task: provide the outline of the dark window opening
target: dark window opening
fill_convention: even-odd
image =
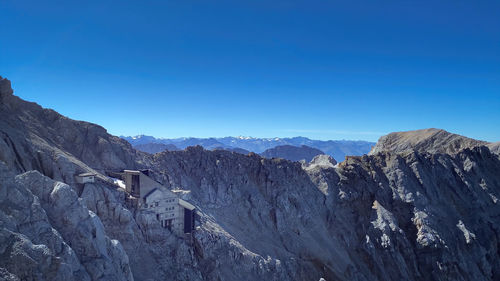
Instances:
[[[192,233],[195,227],[195,210],[190,210],[185,208],[184,211],[184,233]]]
[[[135,195],[138,195],[140,191],[140,176],[138,175],[132,175],[131,188],[131,193]]]
[[[165,228],[169,228],[167,229],[171,230],[173,224],[172,223],[173,220],[171,219],[166,219],[168,220],[163,220],[162,223],[162,227]]]

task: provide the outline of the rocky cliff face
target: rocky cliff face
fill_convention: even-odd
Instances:
[[[33,170],[37,170],[49,177],[69,183],[73,183],[73,175],[75,170],[85,171],[93,169],[99,171],[123,169],[129,167],[136,167],[141,164],[145,156],[132,148],[128,143],[120,138],[107,134],[106,130],[100,126],[86,122],[72,120],[59,114],[53,110],[45,109],[34,103],[24,101],[13,95],[10,81],[0,77],[0,160],[6,163],[17,173]]]
[[[500,142],[494,142],[496,143],[491,143],[487,145],[492,153],[495,153],[500,155]]]
[[[0,129],[2,136],[0,156],[0,279],[15,280],[224,280],[393,280],[500,280],[500,206],[500,158],[479,141],[456,144],[455,137],[441,139],[440,133],[421,136],[415,132],[405,141],[391,137],[382,138],[369,156],[351,157],[339,164],[324,154],[307,164],[278,159],[265,159],[255,154],[244,155],[224,150],[207,151],[200,147],[148,155],[137,152],[96,125],[71,120],[13,96],[8,82],[4,78],[0,83],[1,112]],[[182,196],[197,206],[199,215],[192,243],[172,234],[146,213],[129,207],[125,191],[103,181],[79,186],[74,183],[73,173],[90,169],[101,171],[148,166],[155,178],[171,188],[190,190]]]
[[[498,170],[500,166],[499,159],[484,146],[464,150],[455,155],[412,152],[404,153],[381,153],[371,156],[349,158],[335,168],[331,165],[312,165],[303,169],[297,164],[282,160],[268,160],[253,156],[207,152],[199,148],[184,152],[159,154],[155,163],[167,182],[174,187],[190,187],[193,201],[247,250],[279,260],[291,279],[303,279],[325,277],[330,280],[493,280],[499,277],[498,251],[500,209],[497,202],[499,190]]]
[[[1,257],[0,265],[4,270],[5,275],[12,275],[21,280],[133,280],[128,258],[119,241],[110,239],[106,234],[103,226],[99,218],[82,204],[74,190],[66,184],[54,181],[35,171],[28,172],[14,177],[7,168],[4,163],[0,161],[0,169],[2,176],[0,196],[0,210],[1,226],[0,233]]]

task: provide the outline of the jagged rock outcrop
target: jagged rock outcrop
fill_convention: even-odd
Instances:
[[[126,253],[129,253],[130,266],[134,275],[135,280],[163,280],[167,279],[178,280],[202,280],[201,274],[196,264],[193,249],[187,245],[184,240],[171,234],[168,230],[160,227],[156,218],[133,209],[130,210],[126,208],[125,198],[126,194],[123,190],[111,188],[98,183],[86,183],[80,196],[86,206],[100,218],[108,235],[113,239],[120,241]]]
[[[322,154],[314,157],[306,166],[308,168],[312,168],[318,166],[326,168],[333,168],[337,163],[334,158],[328,155]]]
[[[273,148],[269,149],[259,154],[263,157],[268,158],[281,158],[286,159],[292,161],[297,161],[304,160],[309,163],[315,156],[320,155],[325,153],[318,149],[310,147],[304,145],[300,146],[282,145],[284,146],[277,146]]]
[[[72,120],[50,109],[45,109],[34,103],[24,101],[13,95],[10,81],[0,77],[0,160],[5,162],[17,173],[25,172],[31,170],[37,170],[49,177],[69,183],[73,183],[73,176],[75,171],[82,171],[96,170],[100,171],[113,170],[136,167],[146,159],[144,155],[136,151],[125,141],[118,137],[109,135],[101,126],[86,122]]]
[[[72,188],[63,183],[53,181],[36,171],[27,172],[14,178],[12,174],[1,161],[0,166],[2,181],[0,185],[0,245],[1,267],[14,276],[22,280],[133,280],[128,258],[119,241],[109,239],[106,234],[99,218],[81,203]]]
[[[0,81],[0,132],[0,278],[27,280],[245,280],[377,280],[500,280],[500,202],[500,160],[492,145],[432,130],[383,137],[369,155],[348,158],[340,164],[328,156],[318,155],[308,164],[279,159],[265,159],[253,153],[244,155],[223,150],[208,151],[200,147],[190,147],[183,151],[166,151],[152,155],[140,153],[91,124],[71,120],[14,97],[7,80]],[[199,216],[192,242],[172,234],[147,213],[130,206],[125,191],[102,180],[80,186],[74,185],[73,174],[86,170],[116,170],[124,168],[150,167],[152,176],[170,188],[188,190],[182,197],[197,206]],[[74,148],[68,144],[73,140],[78,144]],[[109,143],[100,147],[99,140]],[[65,127],[71,132],[58,132]]]
[[[274,258],[284,265],[296,261],[284,271],[298,279],[327,277],[327,280],[446,280],[450,276],[456,280],[493,280],[499,277],[499,264],[496,258],[500,233],[497,225],[500,209],[497,202],[499,194],[499,178],[496,172],[500,169],[500,161],[483,146],[463,150],[456,154],[433,154],[410,151],[403,153],[386,152],[364,157],[350,157],[336,168],[331,165],[317,165],[313,168],[302,170],[299,166],[287,161],[262,159],[254,155],[249,157],[219,152],[207,152],[198,147],[182,152],[170,152],[157,155],[156,166],[173,187],[191,188],[193,200],[245,248]]]
[[[492,153],[494,153],[500,155],[500,142],[494,142],[496,143],[491,143],[487,145]]]

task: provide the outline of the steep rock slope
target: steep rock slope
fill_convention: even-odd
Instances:
[[[500,142],[494,142],[496,143],[492,143],[488,144],[489,149],[493,152],[491,153],[495,153],[500,155]]]
[[[318,149],[317,149],[303,145],[299,147],[298,146],[284,145],[282,146],[277,146],[273,148],[267,150],[260,154],[262,157],[269,158],[281,158],[286,159],[292,161],[297,161],[304,160],[309,163],[315,156],[320,155],[325,153]]]
[[[155,166],[171,187],[191,188],[191,199],[200,206],[202,213],[207,214],[245,248],[253,252],[279,261],[291,279],[326,277],[331,280],[483,280],[494,280],[500,276],[498,256],[500,209],[498,204],[500,160],[484,147],[463,150],[455,155],[412,152],[402,154],[386,152],[371,156],[350,157],[336,168],[331,165],[313,165],[304,169],[296,164],[282,160],[265,160],[255,156],[245,156],[223,152],[207,152],[198,147],[181,152],[157,153]],[[223,270],[215,267],[209,276]]]
[[[0,171],[2,179],[0,183],[0,216],[1,220],[0,237],[0,266],[6,271],[22,280],[133,280],[128,258],[119,241],[110,239],[106,234],[100,219],[80,202],[75,192],[66,184],[59,182],[55,182],[35,171],[25,173],[15,177],[0,160]]]
[[[255,154],[244,155],[223,150],[207,151],[200,147],[192,147],[182,151],[167,151],[150,156],[137,152],[103,131],[90,140],[108,139],[110,147],[101,154],[92,140],[81,143],[91,156],[81,157],[76,149],[66,146],[71,138],[54,128],[76,126],[72,133],[76,139],[85,139],[86,126],[99,126],[55,116],[64,125],[56,126],[47,121],[48,111],[14,97],[10,88],[1,80],[2,116],[0,129],[3,135],[0,163],[0,278],[72,280],[69,276],[84,280],[273,280],[379,280],[498,280],[500,276],[499,235],[500,158],[481,144],[461,147],[448,154],[449,141],[436,140],[430,147],[419,142],[399,145],[405,149],[391,151],[383,150],[364,157],[349,157],[339,164],[324,154],[305,164],[279,159],[264,159]],[[161,228],[155,218],[129,206],[126,192],[103,181],[74,188],[73,175],[80,170],[90,169],[95,165],[101,165],[99,171],[139,167],[150,167],[153,176],[171,188],[189,190],[182,196],[198,207],[199,217],[192,243]],[[101,164],[94,162],[107,155],[120,161],[103,159]],[[56,182],[44,176],[69,183]]]
[[[37,170],[55,179],[69,183],[73,183],[73,174],[62,174],[61,171],[76,170],[84,171],[94,169],[99,171],[137,167],[142,160],[144,156],[137,152],[125,141],[120,138],[107,134],[106,130],[100,126],[82,121],[75,121],[61,115],[50,109],[45,109],[34,103],[24,101],[13,95],[10,81],[0,77],[0,160],[6,163],[19,173],[31,170]]]

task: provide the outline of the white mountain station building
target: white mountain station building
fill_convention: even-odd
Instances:
[[[81,184],[90,183],[94,183],[97,174],[95,173],[89,172],[85,172],[87,173],[82,173],[76,176],[76,182]]]
[[[138,170],[124,170],[123,177],[125,184],[125,188],[127,192],[138,199],[138,207],[143,210],[148,210],[156,213],[156,218],[160,223],[162,227],[167,228],[179,235],[190,234],[195,228],[195,215],[196,211],[194,206],[186,201],[179,198],[175,193],[149,177],[149,172],[146,170],[136,171]]]

